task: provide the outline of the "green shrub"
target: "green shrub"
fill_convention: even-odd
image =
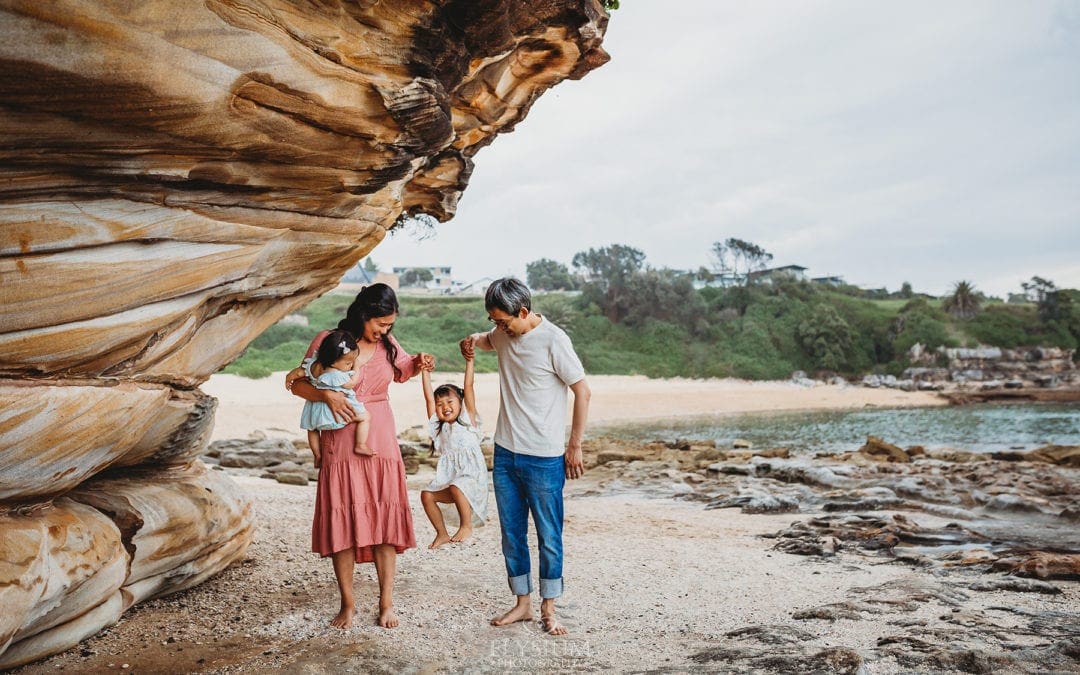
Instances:
[[[838,371],[846,368],[850,361],[849,355],[854,343],[853,333],[849,325],[832,307],[823,304],[816,306],[809,317],[800,322],[796,330],[797,341],[804,352],[813,359],[816,366],[821,369]]]
[[[914,344],[919,343],[929,349],[934,349],[940,346],[956,346],[956,340],[950,337],[946,328],[946,324],[921,309],[903,314],[897,317],[895,324],[895,338],[893,342],[893,352],[898,359],[905,359],[908,352]]]
[[[1030,306],[1011,306],[999,304],[989,306],[978,315],[969,321],[966,327],[968,333],[980,343],[1006,348],[1014,348],[1020,346],[1033,346],[1041,343],[1042,331],[1031,333],[1030,328],[1039,328],[1035,310]]]
[[[281,343],[292,341],[301,342],[308,344],[322,328],[292,324],[279,323],[271,326],[261,334],[249,345],[249,349],[268,350]]]

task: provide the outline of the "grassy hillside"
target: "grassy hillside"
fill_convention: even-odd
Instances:
[[[736,377],[752,379],[784,379],[796,370],[854,375],[869,372],[900,372],[906,365],[907,350],[917,342],[933,347],[985,344],[1008,347],[1036,344],[1076,348],[1076,337],[1063,322],[1043,322],[1034,304],[989,304],[973,319],[962,321],[948,316],[938,299],[864,299],[845,289],[837,290],[801,283],[762,288],[685,290],[683,297],[642,300],[642,308],[631,308],[628,320],[613,324],[586,295],[538,294],[533,307],[569,332],[588,372],[596,374],[642,374],[654,377]],[[434,353],[442,370],[461,370],[464,365],[456,343],[468,333],[491,328],[481,298],[403,297],[395,334],[406,350]],[[256,378],[295,366],[318,330],[335,326],[354,296],[329,294],[313,302],[301,313],[308,317],[309,327],[278,323],[254,341],[240,358],[223,371]],[[491,372],[497,367],[493,354],[481,353],[476,364],[479,372]]]

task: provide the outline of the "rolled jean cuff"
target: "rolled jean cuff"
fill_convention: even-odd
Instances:
[[[513,577],[508,577],[509,586],[513,594],[519,596],[530,595],[532,592],[531,574],[524,574]]]
[[[560,597],[563,593],[563,578],[551,579],[547,579],[541,578],[539,583],[540,591],[540,597],[543,599],[548,599]]]

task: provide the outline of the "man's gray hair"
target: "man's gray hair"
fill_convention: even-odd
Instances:
[[[504,277],[493,282],[488,288],[485,295],[485,308],[489,311],[497,309],[509,315],[518,315],[522,307],[531,311],[531,294],[527,286],[517,278],[511,277]]]

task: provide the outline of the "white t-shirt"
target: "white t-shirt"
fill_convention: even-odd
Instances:
[[[564,454],[568,387],[584,379],[585,372],[569,338],[563,330],[541,316],[541,323],[521,336],[511,337],[497,329],[489,332],[489,339],[498,356],[501,403],[494,439],[497,444],[515,453],[545,457],[556,457]]]

